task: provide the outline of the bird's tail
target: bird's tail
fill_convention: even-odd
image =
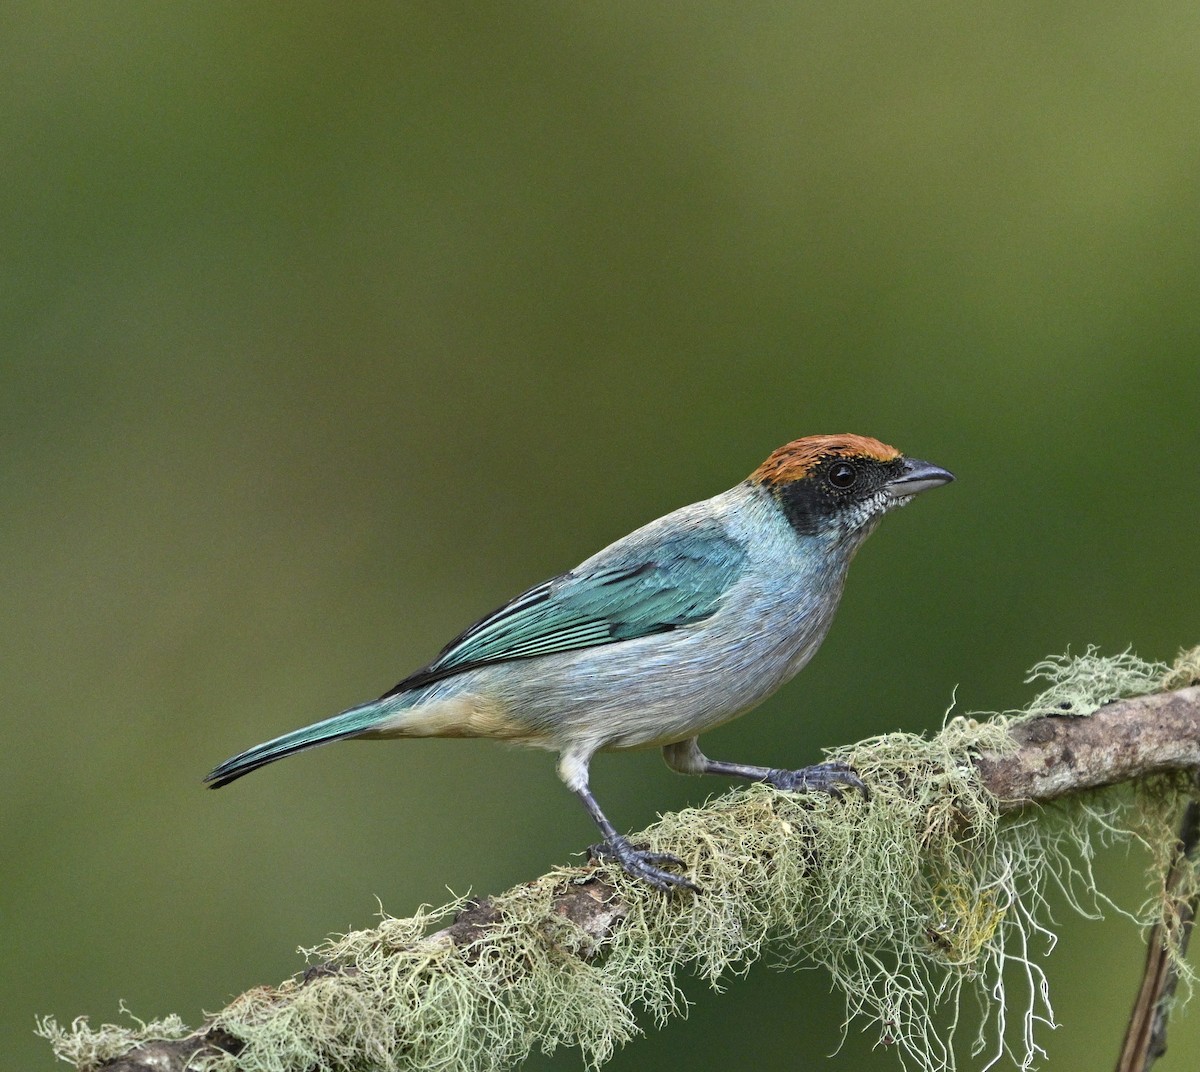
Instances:
[[[360,705],[306,727],[291,732],[256,746],[225,761],[213,769],[203,780],[213,789],[223,786],[265,765],[307,749],[331,742],[357,736],[376,726],[399,706],[394,696]]]

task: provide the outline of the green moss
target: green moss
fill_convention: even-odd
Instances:
[[[1115,656],[1101,656],[1093,646],[1089,646],[1085,653],[1079,656],[1066,655],[1050,657],[1037,664],[1030,671],[1025,683],[1044,681],[1048,686],[1035,697],[1023,713],[1028,717],[1044,714],[1068,714],[1078,716],[1090,714],[1104,704],[1120,698],[1156,692],[1168,687],[1167,681],[1172,669],[1160,662],[1148,663],[1127,651]]]
[[[1179,689],[1200,684],[1200,645],[1189,650],[1182,650],[1164,682],[1164,687],[1169,690]]]
[[[1012,721],[1049,710],[1084,715],[1109,699],[1156,690],[1200,668],[1200,648],[1183,657],[1174,672],[1125,654],[1105,660],[1090,649],[1084,656],[1050,659],[1033,669],[1048,685],[1028,709],[982,721],[955,716],[931,739],[891,733],[834,753],[853,764],[871,789],[871,799],[793,796],[758,784],[664,818],[635,839],[682,857],[704,894],[666,897],[606,865],[601,873],[620,893],[627,915],[599,949],[591,936],[551,908],[556,893],[594,872],[570,866],[492,899],[498,919],[465,949],[432,933],[464,906],[462,901],[338,937],[305,952],[312,961],[341,967],[315,981],[249,991],[211,1020],[246,1043],[241,1054],[196,1062],[209,1072],[299,1072],[307,1069],[492,1071],[514,1067],[534,1048],[578,1047],[593,1068],[640,1031],[639,1016],[661,1021],[686,1010],[680,977],[694,972],[716,987],[763,956],[823,966],[846,996],[846,1024],[871,1025],[909,1068],[950,1069],[967,1045],[978,1061],[1006,1055],[1022,1069],[1041,1056],[1035,1029],[1054,1020],[1041,958],[1055,942],[1045,892],[1059,887],[1076,909],[1091,916],[1109,903],[1097,891],[1090,865],[1098,842],[1138,840],[1150,849],[1151,898],[1131,917],[1149,926],[1171,909],[1160,882],[1172,854],[1184,780],[1163,779],[1005,818],[979,781],[969,757],[1009,746]],[[129,1028],[39,1025],[58,1055],[86,1072],[144,1038],[180,1035],[183,1026],[173,1019]],[[973,1040],[955,1041],[963,1002],[971,994],[981,1010]]]
[[[86,1017],[76,1018],[69,1027],[60,1026],[51,1016],[42,1019],[37,1023],[36,1034],[50,1041],[56,1056],[82,1070],[95,1069],[112,1060],[123,1055],[136,1046],[149,1041],[181,1039],[191,1033],[191,1029],[176,1015],[170,1015],[159,1020],[143,1021],[132,1015],[122,1003],[121,1011],[130,1021],[129,1025],[104,1024],[98,1029],[91,1028]]]

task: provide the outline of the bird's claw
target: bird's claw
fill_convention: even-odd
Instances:
[[[700,887],[687,877],[664,869],[660,865],[666,865],[686,870],[686,863],[675,855],[636,848],[626,841],[598,843],[589,847],[589,853],[594,859],[608,858],[616,860],[627,874],[663,892],[669,892],[681,887],[697,893],[702,892]]]
[[[823,792],[836,799],[842,799],[844,787],[859,792],[864,800],[869,799],[869,790],[849,764],[838,761],[830,761],[795,770],[772,769],[765,780],[770,784],[782,790],[792,792]]]

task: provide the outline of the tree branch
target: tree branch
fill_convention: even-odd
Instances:
[[[1083,791],[1156,774],[1200,770],[1200,685],[1173,691],[1112,702],[1088,717],[1043,716],[1017,722],[1010,735],[1011,746],[981,753],[973,760],[984,786],[999,799],[1002,810],[1009,811]],[[552,914],[569,921],[590,940],[578,953],[586,959],[620,929],[630,910],[617,888],[594,872],[582,878],[564,879],[551,903]],[[181,1039],[146,1042],[102,1065],[106,1072],[184,1072],[198,1054],[239,1053],[244,1043],[226,1030],[209,1025]],[[485,946],[480,940],[497,929],[504,919],[489,897],[469,903],[452,924],[429,937],[454,944],[469,959]],[[317,965],[292,985],[304,989],[331,973],[354,973],[353,966]]]
[[[1009,809],[1036,802],[1046,802],[1068,794],[1114,784],[1153,774],[1200,769],[1200,685],[1184,689],[1123,700],[1106,705],[1088,717],[1044,716],[1017,725],[1011,734],[1018,747],[1011,755],[984,754],[976,763],[986,787]]]
[[[1186,876],[1195,866],[1200,850],[1200,805],[1194,799],[1186,805],[1181,823],[1175,859],[1164,883],[1164,892],[1171,900],[1171,912],[1166,922],[1157,923],[1149,936],[1143,978],[1132,1012],[1115,1072],[1147,1072],[1166,1051],[1167,1022],[1178,981],[1178,973],[1168,951],[1174,944],[1182,957],[1186,951],[1198,906],[1196,896],[1188,897],[1180,895]]]

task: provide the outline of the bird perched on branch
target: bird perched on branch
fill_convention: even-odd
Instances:
[[[382,697],[251,748],[217,766],[205,779],[215,789],[280,758],[332,741],[350,738],[487,737],[557,751],[559,776],[581,800],[604,835],[604,849],[630,874],[660,889],[695,888],[676,857],[635,847],[612,826],[589,790],[589,762],[596,752],[659,746],[668,765],[680,773],[729,775],[768,782],[784,790],[840,793],[841,786],[866,791],[855,773],[845,764],[823,763],[792,771],[708,759],[699,748],[697,736],[754,708],[798,672],[816,652],[831,623],[853,555],[885,514],[916,495],[954,480],[952,473],[865,436],[844,434],[803,437],[775,450],[745,481],[710,499],[678,509],[616,541],[575,568],[525,591],[454,639],[431,663],[404,679]]]

